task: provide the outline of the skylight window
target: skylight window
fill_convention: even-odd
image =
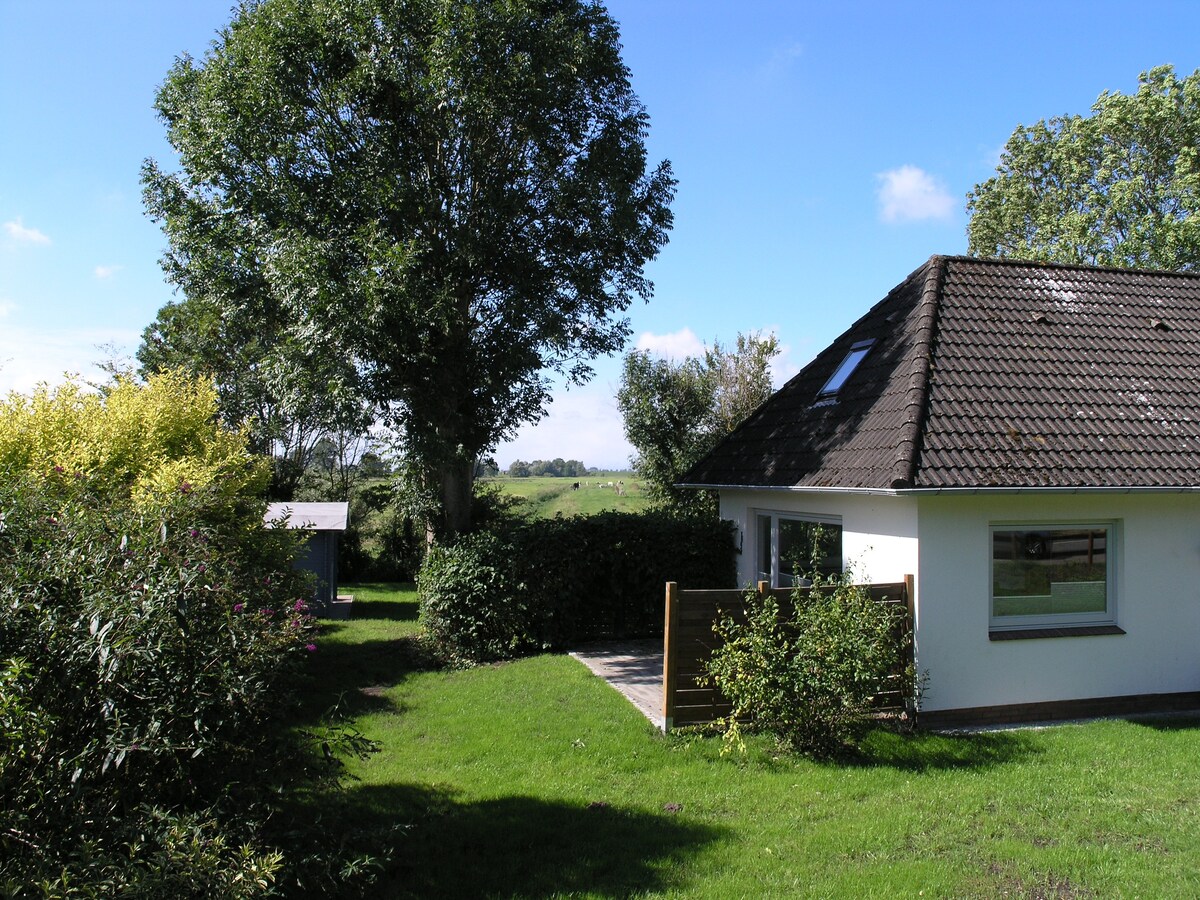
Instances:
[[[869,352],[875,340],[864,340],[853,344],[841,364],[825,384],[817,396],[824,398],[837,394]]]

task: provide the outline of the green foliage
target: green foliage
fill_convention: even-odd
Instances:
[[[995,176],[979,185],[968,195],[970,254],[1052,262],[1193,271],[1200,265],[1200,70],[1178,80],[1172,66],[1160,66],[1140,75],[1137,93],[1102,92],[1088,116],[1061,116],[1017,128],[1006,145]]]
[[[564,460],[560,457],[553,460],[536,460],[531,463],[516,459],[508,468],[506,474],[511,477],[584,477],[588,475],[588,467],[578,460]]]
[[[172,175],[149,160],[142,171],[147,210],[164,228],[170,245],[163,265],[171,282],[225,319],[281,337],[266,351],[292,361],[317,344],[352,361],[370,398],[389,413],[436,504],[431,525],[452,535],[469,527],[475,462],[520,425],[541,417],[549,398],[548,368],[579,384],[592,375],[587,360],[621,349],[630,331],[623,310],[652,291],[642,269],[667,241],[675,183],[667,163],[649,169],[645,145],[648,119],[621,60],[617,26],[601,5],[581,0],[265,0],[243,4],[202,62],[183,56],[168,74],[155,103],[182,168]]]
[[[213,486],[228,498],[260,491],[265,483],[266,470],[247,450],[245,436],[216,424],[217,402],[215,392],[207,380],[178,372],[166,372],[151,376],[144,385],[121,380],[104,395],[89,392],[71,381],[52,391],[43,385],[30,396],[12,394],[0,403],[0,473],[45,476],[62,481],[86,479],[93,490],[134,497],[139,508],[148,509],[180,492]]]
[[[318,454],[321,441],[334,441],[342,450],[347,442],[359,442],[377,413],[363,398],[357,375],[347,356],[317,333],[302,341],[290,340],[280,306],[253,277],[247,285],[237,283],[242,270],[235,263],[237,247],[222,245],[217,259],[188,258],[195,268],[186,270],[168,258],[167,263],[178,267],[174,277],[186,296],[163,307],[145,332],[137,356],[143,376],[169,371],[184,371],[213,382],[220,419],[228,428],[247,428],[252,451],[272,459],[271,495],[276,499],[293,500],[298,483]],[[238,297],[238,303],[222,303],[229,296]]]
[[[658,502],[683,511],[716,514],[716,495],[712,492],[675,487],[687,471],[769,397],[771,392],[770,363],[780,350],[775,336],[738,335],[735,349],[725,350],[718,342],[701,357],[689,357],[678,363],[663,359],[652,360],[648,352],[636,351],[626,355],[617,399],[623,418],[626,437],[638,452],[633,465]]]
[[[122,383],[101,400],[71,387],[5,403],[0,436],[25,427],[29,446],[23,455],[5,443],[0,484],[0,878],[52,896],[264,896],[292,879],[298,869],[289,855],[298,841],[279,839],[271,819],[286,791],[338,773],[341,753],[369,749],[353,732],[334,727],[294,733],[285,716],[295,708],[298,684],[314,649],[315,622],[304,611],[309,585],[292,567],[298,534],[261,526],[266,502],[250,491],[261,487],[263,471],[245,451],[245,439],[213,424],[211,388],[191,379],[164,375],[142,387]]]
[[[536,596],[531,586],[521,581],[516,566],[511,565],[513,545],[492,534],[478,533],[461,537],[453,546],[434,546],[427,555],[419,576],[418,586],[421,598],[421,623],[434,643],[449,660],[479,662],[511,658],[547,649],[535,633],[541,598]]]
[[[660,635],[663,624],[663,585],[670,580],[692,587],[728,587],[735,582],[733,534],[729,523],[679,518],[663,512],[640,513],[603,513],[594,516],[497,523],[495,531],[461,537],[454,545],[432,549],[420,574],[421,623],[436,646],[449,658],[470,662],[505,659],[549,649],[561,649],[597,639]]]
[[[723,722],[727,747],[742,746],[742,723],[773,733],[785,746],[803,753],[822,757],[835,755],[864,734],[874,719],[874,698],[882,689],[886,678],[903,665],[904,642],[898,638],[895,607],[873,601],[866,590],[843,578],[810,589],[796,589],[784,604],[769,593],[748,592],[745,620],[726,614],[714,629],[723,642],[714,652],[707,666],[713,684],[733,703],[730,715]]]

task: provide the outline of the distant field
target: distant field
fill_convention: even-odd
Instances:
[[[604,472],[578,478],[545,476],[518,478],[502,476],[480,480],[484,484],[497,486],[505,493],[523,498],[527,501],[526,508],[536,517],[588,515],[610,510],[632,512],[644,510],[649,504],[641,483],[635,480],[632,472]],[[578,482],[579,489],[572,488]]]

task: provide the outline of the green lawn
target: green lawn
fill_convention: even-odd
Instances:
[[[597,473],[581,478],[539,476],[523,478],[502,476],[480,480],[483,485],[495,485],[505,493],[523,498],[526,502],[525,508],[536,517],[587,515],[610,510],[634,512],[647,508],[649,503],[642,486],[630,472]],[[572,489],[575,483],[581,486],[577,489]]]
[[[360,729],[383,744],[383,751],[353,768],[358,779],[341,798],[326,801],[333,833],[340,821],[407,826],[395,839],[396,858],[373,897],[784,897],[1181,897],[1200,896],[1200,723],[1185,720],[1117,721],[961,736],[872,734],[859,759],[837,764],[775,756],[766,740],[753,743],[746,758],[720,756],[720,739],[699,734],[662,736],[614,691],[569,657],[549,656],[463,671],[430,671],[413,648],[415,597],[378,585],[373,591],[356,588],[356,619],[329,625],[318,654],[328,693],[343,692]]]

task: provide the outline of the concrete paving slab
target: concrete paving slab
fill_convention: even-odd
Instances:
[[[664,653],[662,639],[620,641],[594,645],[572,652],[571,656],[588,666],[591,671],[608,682],[619,691],[659,729],[664,730],[663,701],[663,675]]]

